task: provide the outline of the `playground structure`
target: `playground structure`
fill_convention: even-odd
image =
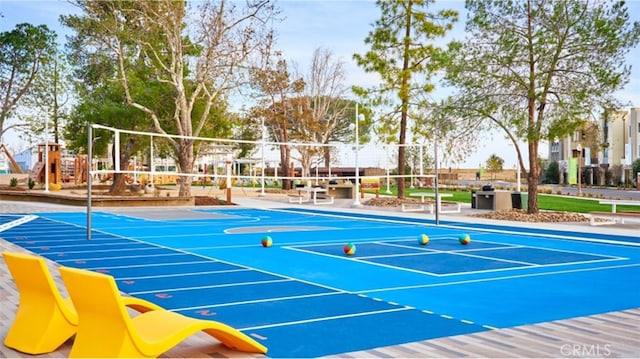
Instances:
[[[38,145],[38,161],[34,166],[30,174],[30,178],[34,179],[37,183],[45,183],[48,175],[48,184],[62,184],[61,146],[60,144],[54,143],[50,143],[46,144],[42,144]],[[45,168],[48,168],[48,173],[46,173]]]
[[[22,174],[23,172],[19,165],[8,150],[4,145],[5,144],[0,144],[0,149],[5,155],[9,162],[10,169],[11,173],[18,174]]]

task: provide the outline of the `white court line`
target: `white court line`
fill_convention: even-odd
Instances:
[[[108,261],[121,259],[125,259],[140,258],[140,256],[117,256],[113,257],[107,257],[85,258],[81,258],[65,259],[64,257],[60,257],[52,260],[61,263],[66,262],[89,261],[97,261],[108,260]],[[176,253],[170,253],[154,255],[147,255],[143,258],[155,258],[162,257],[181,256],[188,255],[180,251],[176,251]]]
[[[20,215],[18,216],[20,217],[12,221],[4,223],[5,224],[0,225],[0,233],[4,231],[34,220],[38,218],[38,216],[32,215]],[[9,215],[12,216],[17,216],[19,215]]]
[[[241,328],[237,328],[242,331],[263,329],[279,327],[302,324],[318,322],[327,321],[346,318],[350,318],[370,315],[402,311],[411,310],[411,308],[407,307],[400,308],[396,308],[384,310],[356,313],[343,315],[333,316],[302,320],[296,321],[292,321],[251,327]]]
[[[383,288],[365,290],[353,292],[356,293],[365,293],[363,294],[414,289],[445,286],[494,281],[513,279],[521,278],[542,276],[558,274],[574,273],[581,272],[602,270],[623,268],[636,267],[640,267],[640,263],[630,264],[614,266],[585,268],[538,273],[532,273],[508,276],[487,278],[465,280],[440,283],[435,283],[420,285],[403,286]]]
[[[148,276],[128,277],[119,277],[115,279],[119,281],[134,280],[154,279],[159,278],[165,278],[180,277],[197,275],[214,274],[232,273],[239,272],[247,272],[253,270],[246,268],[242,268],[238,269],[233,269],[217,270],[209,271],[191,272],[185,273],[165,274]]]
[[[463,229],[481,234],[480,232],[497,233],[513,235],[520,235],[547,238],[552,238],[577,241],[582,242],[590,242],[602,244],[622,245],[640,247],[640,243],[586,237],[577,237],[564,235],[552,234],[552,232],[557,232],[561,231],[568,232],[568,230],[558,229],[542,229],[551,233],[537,233],[527,232],[525,227],[514,227],[510,230],[494,229],[483,228],[479,229],[472,227],[473,224],[465,224],[456,220],[454,224],[439,224],[410,221],[399,219],[377,218],[359,217],[351,216],[347,213],[338,215],[327,213],[317,213],[316,215],[331,217],[355,219],[379,222],[385,222],[405,224],[424,227],[445,228],[458,230]],[[267,210],[278,211],[290,213],[302,213],[294,210],[272,209],[265,209]],[[508,227],[507,225],[491,224],[493,226]],[[588,235],[589,233],[574,232],[579,234]],[[619,237],[626,237],[623,235],[613,235]]]
[[[146,248],[142,248],[138,247],[134,248],[103,249],[99,250],[95,249],[89,249],[81,251],[65,251],[53,252],[53,251],[45,253],[48,255],[64,254],[67,255],[73,254],[94,253],[101,253],[105,252],[108,253],[112,253],[117,251],[118,254],[128,254],[126,253],[120,253],[123,252],[140,251],[163,250],[168,250],[165,248],[159,247],[157,246],[147,245]],[[109,258],[113,258],[115,257],[101,257],[98,259]],[[149,257],[143,254],[140,254],[140,256]],[[122,258],[131,258],[129,257],[121,257]],[[78,246],[83,246],[82,244]],[[115,258],[121,258],[117,257]]]
[[[144,294],[149,294],[161,292],[163,293],[167,292],[186,291],[204,289],[206,289],[232,287],[245,286],[249,285],[264,284],[278,283],[294,281],[293,279],[288,279],[284,278],[286,279],[281,279],[261,281],[255,281],[238,283],[234,283],[211,285],[188,287],[181,287],[161,289],[150,290],[146,291],[130,292],[125,292],[130,295],[134,296]]]
[[[107,243],[97,243],[91,244],[91,242],[88,243],[84,240],[82,244],[75,244],[71,245],[67,244],[57,245],[47,245],[39,244],[23,245],[22,247],[26,248],[30,248],[39,249],[45,247],[49,249],[49,250],[56,249],[58,250],[68,248],[72,249],[80,247],[81,248],[94,247],[98,246],[101,247],[105,247],[118,245],[127,246],[149,246],[147,244],[140,243],[136,241],[129,241],[123,242],[121,238],[116,238],[115,242]],[[86,251],[90,251],[89,249]]]
[[[109,266],[91,267],[85,269],[91,270],[95,270],[93,271],[104,269],[119,269],[140,268],[151,267],[166,266],[183,265],[200,264],[204,264],[218,262],[219,264],[219,261],[212,259],[204,259],[200,257],[196,257],[202,260],[191,261],[189,262],[179,262],[157,263],[149,263],[132,265],[116,266]]]
[[[292,296],[278,297],[250,300],[234,302],[223,303],[179,308],[169,309],[174,312],[181,311],[187,311],[200,309],[207,308],[215,308],[232,306],[250,304],[254,304],[261,303],[282,301],[294,299],[300,299],[317,297],[324,296],[328,296],[340,294],[348,294],[344,292],[325,292],[327,293],[305,294]]]

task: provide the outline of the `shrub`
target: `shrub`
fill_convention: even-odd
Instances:
[[[559,163],[556,161],[551,161],[546,169],[545,177],[543,181],[543,183],[552,184],[558,184],[559,182],[559,173],[560,175],[559,167]]]
[[[35,182],[32,178],[29,178],[28,181],[28,187],[29,189],[33,189],[34,188],[36,183]]]
[[[14,177],[13,176],[10,180],[10,187],[17,187],[18,183],[18,179]]]

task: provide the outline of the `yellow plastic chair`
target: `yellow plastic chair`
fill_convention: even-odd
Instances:
[[[85,270],[66,267],[60,267],[60,273],[78,312],[79,323],[75,340],[69,357],[156,357],[167,351],[197,332],[202,331],[218,340],[230,348],[246,352],[266,353],[267,348],[243,333],[227,325],[217,322],[192,318],[177,313],[164,310],[146,312],[132,318],[126,312],[115,281],[112,276]]]
[[[8,347],[21,352],[34,355],[52,352],[75,334],[78,322],[78,316],[70,298],[63,298],[58,289],[47,267],[44,258],[27,254],[8,252],[3,252],[4,259],[13,278],[19,293],[19,303],[15,318],[5,338],[4,344]],[[131,308],[141,312],[163,309],[152,303],[137,298],[127,297],[122,300]]]

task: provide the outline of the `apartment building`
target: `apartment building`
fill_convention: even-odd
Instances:
[[[561,171],[567,174],[569,158],[578,157],[582,154],[582,164],[583,178],[596,184],[613,184],[622,183],[635,178],[636,174],[631,173],[631,164],[640,157],[640,107],[635,107],[628,110],[611,110],[606,112],[598,122],[586,122],[584,126],[571,135],[561,139],[556,139],[549,143],[549,160],[558,161]]]

